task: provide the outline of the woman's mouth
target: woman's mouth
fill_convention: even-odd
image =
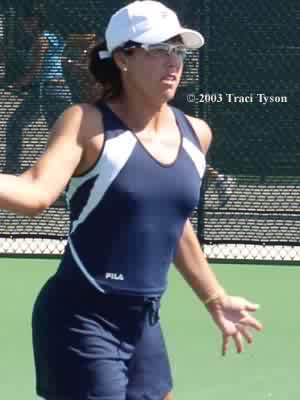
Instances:
[[[165,75],[161,80],[165,82],[173,83],[177,81],[176,76],[177,75],[171,74],[167,74],[169,75]]]

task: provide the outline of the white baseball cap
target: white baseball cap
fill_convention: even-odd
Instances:
[[[175,12],[158,1],[146,0],[142,1],[135,1],[117,11],[111,18],[105,33],[105,37],[109,56],[116,48],[120,47],[128,41],[133,41],[144,44],[156,44],[167,40],[175,36],[180,35],[185,46],[190,49],[199,49],[204,43],[204,38],[200,33],[194,30],[188,29],[182,27]]]

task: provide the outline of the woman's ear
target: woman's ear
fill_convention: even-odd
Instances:
[[[123,51],[120,51],[118,50],[113,54],[113,58],[116,64],[121,71],[127,72],[128,68],[127,67],[127,58]]]

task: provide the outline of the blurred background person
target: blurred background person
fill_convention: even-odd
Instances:
[[[4,169],[6,173],[20,173],[20,157],[22,149],[22,143],[23,129],[43,115],[49,129],[62,111],[72,103],[70,90],[65,80],[62,62],[62,55],[64,50],[65,44],[63,37],[52,27],[48,29],[45,28],[45,20],[40,10],[33,10],[23,16],[22,25],[25,34],[30,36],[32,44],[29,51],[27,53],[24,72],[9,88],[14,91],[21,91],[23,94],[22,102],[8,119],[6,130],[6,161]]]
[[[92,33],[71,33],[66,40],[66,47],[63,56],[63,62],[66,79],[71,89],[73,103],[88,102],[94,102],[101,96],[102,90],[101,86],[94,78],[89,72],[88,66],[89,60],[88,54],[89,56],[90,51],[99,39],[96,34],[91,32]]]
[[[236,183],[235,177],[221,173],[220,171],[208,164],[206,170],[207,180],[207,184],[213,183],[217,191],[220,207],[224,207],[228,202],[234,190]]]

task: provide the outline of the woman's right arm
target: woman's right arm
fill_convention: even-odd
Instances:
[[[87,119],[91,107],[87,105],[76,105],[67,109],[58,119],[53,127],[47,149],[36,164],[19,176],[0,174],[0,208],[8,210],[18,214],[33,216],[41,212],[50,206],[59,196],[67,185],[69,180],[78,166],[82,157],[84,146],[84,132],[90,128]]]

